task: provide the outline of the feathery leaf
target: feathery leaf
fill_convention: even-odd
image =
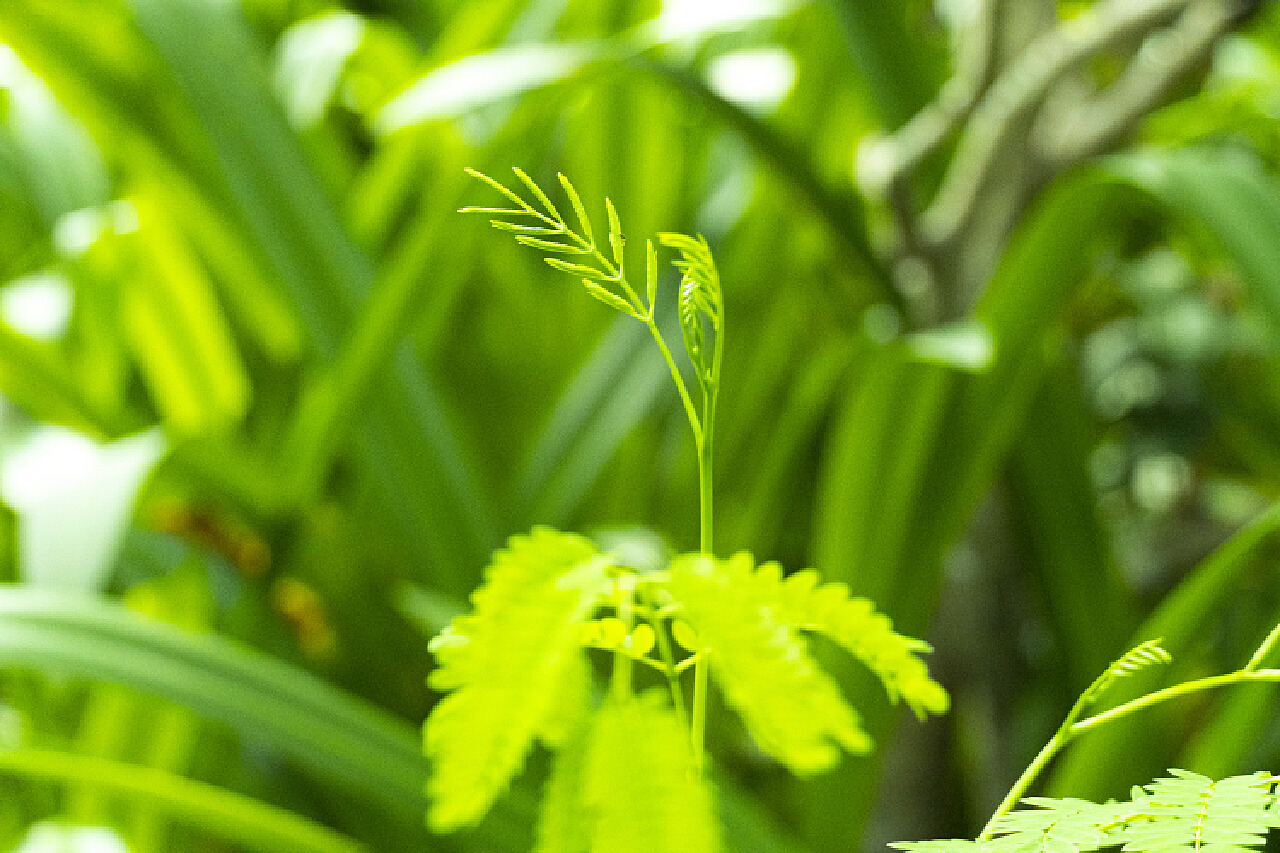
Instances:
[[[851,596],[847,585],[840,583],[819,584],[816,571],[804,570],[782,579],[780,565],[766,562],[752,577],[762,599],[775,602],[782,619],[793,628],[811,630],[827,636],[869,668],[883,684],[891,701],[905,701],[918,718],[945,712],[950,704],[944,688],[930,677],[926,664],[917,655],[930,650],[927,643],[895,633],[890,618],[876,611],[871,600]]]
[[[615,279],[604,272],[588,266],[569,262],[556,258],[544,258],[545,262],[552,267],[562,272],[600,282],[609,282]]]
[[[523,234],[517,234],[515,239],[522,244],[547,251],[564,254],[587,254],[588,250],[575,246],[541,239]]]
[[[1160,779],[1143,788],[1134,788],[1131,801],[1099,804],[1077,799],[1028,798],[1022,802],[1028,806],[1002,815],[994,824],[990,837],[974,841],[961,840],[898,842],[888,846],[911,853],[1088,853],[1100,849],[1121,847],[1122,853],[1184,853],[1195,850],[1210,853],[1246,853],[1263,845],[1269,828],[1280,825],[1280,817],[1273,810],[1275,776],[1262,772],[1215,781],[1185,770],[1171,770],[1171,777]]]
[[[979,853],[982,849],[980,842],[970,839],[937,839],[905,842],[891,842],[886,846],[911,853]]]
[[[831,769],[840,759],[840,746],[852,753],[866,752],[872,745],[855,712],[844,699],[834,681],[816,665],[805,642],[778,612],[776,601],[761,593],[766,588],[752,581],[753,560],[749,554],[740,553],[727,561],[694,554],[679,557],[671,564],[669,590],[683,608],[682,618],[696,631],[699,645],[710,652],[711,673],[723,690],[727,702],[737,710],[761,748],[800,775]]]
[[[517,176],[530,190],[550,214],[552,218],[559,222],[564,222],[563,218],[548,197],[534,181],[522,170],[518,167],[513,167],[513,171]]]
[[[694,773],[687,733],[659,690],[622,700],[612,699],[597,713],[586,758],[585,805],[594,818],[592,853],[715,853],[721,847],[709,786]]]
[[[1089,801],[1069,798],[1063,799],[1032,798],[1024,801],[1035,808],[1021,809],[1005,814],[996,824],[994,831],[996,837],[983,844],[984,853],[1071,853],[1093,850],[1118,843],[1109,834],[1110,828],[1135,818],[1134,803],[1119,803],[1097,804]]]
[[[496,180],[474,169],[468,167],[464,170],[470,175],[482,181],[505,196],[520,208],[520,212],[537,215],[535,210],[515,193]]]
[[[558,178],[568,197],[574,210],[584,237],[589,245],[595,246],[594,236],[588,215],[578,193],[566,176],[558,173]]]
[[[588,619],[609,584],[606,570],[611,563],[584,537],[536,527],[529,535],[512,537],[506,549],[496,553],[481,587],[473,594],[473,613],[454,620],[430,645],[440,665],[429,680],[433,688],[454,690],[436,705],[425,725],[425,750],[434,763],[428,790],[431,799],[430,822],[436,830],[447,831],[478,821],[520,768],[535,736],[560,737],[550,716],[563,713],[564,692],[582,697],[582,657],[578,640],[581,623]]]
[[[1183,770],[1171,770],[1172,777],[1158,779],[1146,787],[1150,794],[1146,802],[1147,820],[1128,824],[1112,843],[1124,842],[1124,851],[1138,853],[1179,850],[1202,850],[1208,853],[1226,853],[1256,848],[1264,844],[1268,828],[1280,824],[1268,809],[1274,799],[1271,789],[1276,777],[1263,773],[1231,777],[1215,782],[1207,777]]]
[[[582,283],[590,295],[621,312],[633,317],[638,316],[634,307],[623,298],[594,282],[584,278]]]

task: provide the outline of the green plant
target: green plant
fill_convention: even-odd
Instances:
[[[464,209],[499,215],[492,223],[526,245],[587,263],[547,257],[549,265],[579,277],[592,297],[645,324],[663,354],[693,431],[699,461],[701,550],[676,557],[659,570],[626,565],[582,536],[541,527],[512,539],[491,561],[470,613],[456,619],[430,644],[439,664],[429,683],[446,694],[425,724],[425,751],[434,762],[429,819],[436,830],[451,830],[479,822],[520,769],[535,741],[557,752],[539,820],[537,851],[717,850],[719,846],[703,743],[712,680],[763,751],[796,774],[809,775],[834,768],[843,752],[864,753],[872,744],[855,711],[809,653],[806,634],[819,634],[853,655],[876,675],[893,701],[903,700],[918,716],[945,711],[949,699],[918,656],[929,646],[893,632],[890,621],[841,583],[822,583],[812,569],[785,576],[777,563],[758,564],[745,552],[723,560],[712,553],[712,438],[725,326],[719,277],[706,239],[663,233],[658,241],[679,251],[678,318],[701,404],[694,399],[655,319],[659,269],[654,243],[647,240],[644,298],[628,279],[621,225],[613,205],[607,201],[609,256],[600,250],[584,205],[569,180],[560,178],[579,224],[571,226],[533,180],[516,168],[514,172],[541,207],[483,174],[472,172],[515,206]],[[608,688],[596,691],[591,649],[608,655]],[[667,690],[647,688],[638,667],[654,673]],[[692,670],[692,693],[686,699],[685,673]]]
[[[963,851],[1060,851],[1078,853],[1122,845],[1125,851],[1207,850],[1220,851],[1255,849],[1265,843],[1269,828],[1280,825],[1280,817],[1275,809],[1277,776],[1265,771],[1217,780],[1185,770],[1170,769],[1171,776],[1132,790],[1130,801],[1098,803],[1072,798],[1023,797],[1052,760],[1079,736],[1169,700],[1230,685],[1280,681],[1280,669],[1263,669],[1262,664],[1280,639],[1279,624],[1264,639],[1244,666],[1234,672],[1194,679],[1154,691],[1086,717],[1116,682],[1150,666],[1172,661],[1157,639],[1139,644],[1117,660],[1082,693],[1061,725],[1010,789],[976,840],[954,839],[894,843],[890,846],[912,853],[959,853]],[[1020,800],[1032,808],[1014,810]]]

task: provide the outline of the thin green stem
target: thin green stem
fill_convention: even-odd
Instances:
[[[979,841],[990,838],[999,820],[1013,809],[1051,760],[1077,737],[1096,728],[1167,701],[1196,693],[1242,683],[1257,682],[1280,682],[1280,669],[1256,670],[1247,667],[1239,671],[1197,679],[1158,690],[1085,719],[1078,719],[1084,704],[1078,701],[1067,718],[1032,762],[1021,775],[997,808],[979,836]],[[1265,653],[1277,632],[1273,631],[1259,649]],[[1251,666],[1261,655],[1255,654]]]
[[[645,323],[658,346],[667,364],[678,391],[697,444],[701,453],[704,430],[696,409],[677,365],[658,328],[656,323],[651,316],[639,318]]]
[[[610,689],[615,700],[621,701],[626,699],[631,695],[633,662],[628,650],[618,649],[614,654],[613,668],[611,675]],[[633,597],[635,588],[634,575],[624,572],[618,579],[617,615],[630,635],[634,624]]]
[[[979,841],[990,838],[999,819],[1012,810],[1025,794],[1031,785],[1047,765],[1071,739],[1072,735],[1068,729],[1060,728],[1045,745],[1040,752],[1024,771],[1001,802],[978,837]]]
[[[713,435],[711,428],[714,419],[716,395],[714,387],[708,390],[704,385],[704,421],[706,428],[702,434],[698,446],[699,491],[700,497],[700,552],[708,557],[714,555],[713,544]]]
[[[695,772],[700,779],[705,775],[705,736],[709,669],[705,650],[697,653],[694,669],[694,686],[691,733]]]
[[[685,729],[690,729],[690,720],[668,633],[661,624],[661,620],[657,613],[657,601],[650,601],[654,605],[648,609],[647,618],[654,632],[660,657],[665,665],[664,673],[667,679],[674,706],[681,722]],[[650,597],[653,589],[649,589]]]
[[[1231,673],[1201,678],[1159,690],[1078,722],[1071,726],[1071,736],[1075,736],[1136,712],[1166,701],[1194,693],[1247,682],[1280,682],[1280,669],[1242,670]]]

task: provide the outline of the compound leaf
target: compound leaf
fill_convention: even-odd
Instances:
[[[1277,825],[1276,816],[1268,810],[1274,798],[1271,789],[1276,778],[1266,773],[1230,777],[1217,782],[1198,774],[1176,769],[1170,771],[1172,776],[1156,780],[1145,788],[1151,793],[1146,803],[1148,820],[1130,823],[1117,839],[1125,844],[1123,850],[1135,853],[1154,853],[1173,850],[1194,850],[1218,853],[1255,849],[1264,845],[1269,827]]]
[[[1093,850],[1118,843],[1110,834],[1110,828],[1141,816],[1140,806],[1130,803],[1099,804],[1079,799],[1051,799],[1031,798],[1023,802],[1035,807],[1011,812],[1003,816],[994,827],[994,838],[983,844],[984,853],[1074,853]]]
[[[944,688],[930,677],[927,667],[917,653],[931,651],[927,643],[895,633],[890,618],[876,610],[870,599],[851,596],[847,585],[840,583],[819,584],[816,571],[806,569],[782,580],[780,567],[775,563],[766,563],[752,576],[762,599],[775,602],[784,620],[793,628],[811,630],[825,635],[852,654],[872,671],[882,683],[892,701],[904,700],[918,717],[946,712],[950,700]]]
[[[967,839],[937,839],[907,842],[893,842],[888,844],[889,847],[911,853],[978,853],[982,849],[978,841]]]
[[[1121,847],[1122,853],[1155,853],[1195,851],[1210,853],[1247,853],[1264,845],[1269,828],[1280,825],[1280,819],[1272,808],[1276,802],[1273,787],[1278,777],[1262,772],[1215,781],[1200,774],[1174,769],[1170,775],[1142,788],[1134,787],[1131,801],[1099,804],[1079,799],[1028,798],[1022,802],[1029,807],[1003,814],[994,824],[988,837],[974,841],[960,840],[897,842],[888,846],[911,853],[1088,853],[1098,849]]]
[[[854,754],[868,751],[872,745],[855,712],[844,699],[833,679],[821,670],[811,656],[804,640],[779,612],[775,601],[761,593],[765,586],[754,581],[752,556],[744,552],[726,560],[697,555],[680,556],[671,565],[669,591],[683,608],[683,616],[710,657],[712,673],[730,705],[738,711],[760,748],[798,774],[811,774],[830,769],[840,761],[840,746]]]
[[[713,853],[722,849],[709,788],[694,772],[688,734],[660,691],[652,691],[637,697],[609,700],[597,714],[586,758],[585,794],[586,811],[594,816],[591,853]]]
[[[550,718],[564,713],[563,692],[583,696],[578,634],[609,582],[605,571],[611,563],[584,537],[536,527],[530,534],[512,537],[506,549],[497,552],[486,571],[484,584],[473,594],[473,613],[456,619],[430,645],[440,665],[429,680],[433,688],[453,691],[435,706],[425,725],[425,751],[435,764],[427,789],[432,801],[428,819],[436,830],[447,831],[478,822],[519,769],[536,735],[558,741],[564,734]]]

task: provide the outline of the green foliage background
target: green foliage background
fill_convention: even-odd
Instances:
[[[965,4],[848,0],[737,4],[721,19],[705,4],[595,0],[365,0],[5,0],[0,6],[0,461],[5,511],[0,516],[0,843],[15,847],[38,819],[116,826],[134,850],[526,850],[545,765],[535,765],[479,830],[444,839],[428,835],[419,725],[439,696],[428,689],[428,640],[463,608],[494,548],[537,523],[578,530],[656,561],[697,545],[697,460],[664,365],[640,326],[610,312],[530,252],[455,209],[489,201],[463,167],[503,177],[517,164],[546,188],[568,173],[594,216],[612,198],[642,263],[643,237],[665,230],[705,234],[720,265],[728,330],[718,419],[716,552],[809,567],[875,601],[901,632],[933,643],[932,671],[953,694],[952,712],[925,725],[891,712],[870,677],[841,672],[878,750],[802,782],[766,761],[715,702],[710,729],[728,848],[745,851],[842,851],[904,838],[971,837],[1083,688],[1134,643],[1159,635],[1176,662],[1115,687],[1133,696],[1157,682],[1234,669],[1280,617],[1275,561],[1280,443],[1280,15],[1225,1],[976,3],[994,17],[964,21]],[[1216,778],[1276,766],[1275,689],[1261,685],[1166,709],[1084,738],[1050,773],[1046,794],[1104,799],[1179,767]],[[93,438],[117,462],[145,435],[165,447],[137,496],[114,461],[41,503],[21,498],[19,460],[53,480],[63,458],[33,456],[52,424]],[[70,294],[66,323],[48,335],[23,324],[19,295]],[[56,549],[30,550],[39,518],[54,524]],[[1148,43],[1182,25],[1203,39]],[[657,300],[671,310],[677,277],[665,276]]]

